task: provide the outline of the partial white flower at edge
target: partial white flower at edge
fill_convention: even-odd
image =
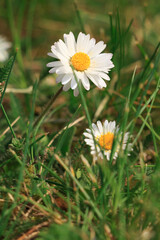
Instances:
[[[113,62],[111,61],[112,53],[101,53],[106,48],[106,44],[102,41],[96,43],[96,40],[94,38],[90,38],[90,34],[86,35],[80,32],[76,41],[74,36],[72,32],[68,34],[64,34],[64,41],[60,40],[54,43],[51,47],[51,53],[48,53],[48,55],[54,58],[58,59],[58,61],[54,61],[47,64],[47,67],[51,67],[49,73],[55,73],[58,75],[56,79],[57,83],[61,82],[63,86],[63,90],[67,91],[71,88],[74,92],[74,96],[78,96],[79,92],[78,87],[73,71],[74,70],[76,77],[80,84],[82,84],[85,89],[88,90],[90,89],[90,79],[98,88],[102,88],[107,86],[106,81],[109,81],[110,79],[108,75],[109,72],[114,66]]]
[[[3,62],[7,60],[9,56],[8,49],[13,45],[11,43],[7,41],[5,37],[0,35],[0,62]]]
[[[97,157],[103,159],[103,155],[104,154],[105,157],[106,155],[107,160],[110,160],[111,150],[112,152],[112,147],[114,139],[115,138],[119,135],[120,135],[119,142],[116,147],[116,149],[113,157],[115,160],[118,156],[118,152],[119,154],[122,133],[119,133],[119,127],[117,126],[115,121],[111,122],[113,121],[108,122],[108,120],[104,120],[106,121],[102,124],[100,121],[97,121],[97,124],[92,123],[92,129],[94,137],[94,140],[92,134],[90,129],[86,129],[86,132],[83,133],[85,137],[84,142],[85,140],[86,144],[90,146],[91,150],[91,154],[94,155],[94,156],[97,161]],[[132,146],[131,143],[128,143],[130,133],[128,132],[124,134],[122,144],[122,149],[125,150],[127,146],[128,151],[132,150]],[[103,152],[104,153],[102,155],[102,150]]]

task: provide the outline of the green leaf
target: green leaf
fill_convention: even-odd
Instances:
[[[21,102],[17,97],[17,96],[12,93],[10,93],[10,105],[12,112],[12,114],[13,118],[17,118],[17,116],[20,116],[19,122],[19,126],[23,132],[24,129],[26,129],[26,122],[24,120],[25,116],[24,109]]]
[[[66,130],[61,138],[60,146],[59,146],[63,155],[64,155],[65,157],[66,153],[70,152],[71,145],[73,140],[73,137],[75,133],[75,127],[70,127],[72,128],[69,128]]]
[[[2,89],[0,89],[0,92],[2,92],[2,96],[0,100],[0,106],[1,104],[2,103],[6,88],[7,88],[8,80],[9,82],[10,73],[11,73],[14,62],[15,62],[16,54],[10,58],[7,63],[3,68],[0,68],[0,83],[2,84],[2,88],[4,84],[4,90]]]

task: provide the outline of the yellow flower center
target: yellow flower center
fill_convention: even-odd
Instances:
[[[81,52],[77,52],[79,53],[76,53],[72,56],[71,61],[70,59],[72,65],[74,68],[75,69],[78,71],[83,71],[87,69],[90,65],[90,60],[89,56],[85,53]]]
[[[106,150],[111,150],[112,148],[113,141],[114,137],[114,134],[110,132],[107,132],[109,133],[100,136],[99,141],[100,146],[104,148]]]

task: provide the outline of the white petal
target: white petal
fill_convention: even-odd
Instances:
[[[88,49],[90,46],[90,40],[91,42],[90,38],[90,34],[87,35],[86,34],[84,40],[85,44],[83,44],[83,49],[82,49],[84,53],[88,53]]]
[[[108,150],[106,153],[107,160],[110,160],[110,152]]]
[[[74,95],[76,98],[79,94],[78,86],[75,90],[74,88]]]
[[[51,50],[52,52],[55,56],[55,58],[61,59],[65,58],[64,57],[57,48],[58,47],[54,47],[56,46],[56,42],[55,44],[51,46]]]
[[[72,74],[65,74],[61,81],[63,85],[64,85],[70,81],[72,76]]]
[[[97,81],[103,82],[101,87],[104,86],[102,87],[106,87],[106,82],[105,84],[102,80],[104,79],[109,81],[110,80],[109,76],[105,73],[100,71],[97,71],[93,69],[90,68],[85,71],[86,75],[88,73],[91,75],[93,75],[97,77]]]
[[[93,149],[94,143],[93,139],[85,139],[85,140],[87,144],[88,142]]]
[[[90,84],[89,80],[86,75],[84,71],[83,76],[83,78],[81,80],[83,85],[86,90],[89,90],[90,88]]]
[[[86,72],[88,78],[99,88],[101,88],[106,87],[106,83],[104,81],[101,77],[97,75],[91,74],[90,70],[89,68]]]
[[[86,74],[89,79],[98,87],[99,87],[99,85],[96,79],[96,76],[92,75],[89,73],[87,72],[89,71],[85,71]]]
[[[123,143],[127,143],[127,142],[129,138],[129,134],[131,133],[128,132],[126,133],[125,133],[123,141]]]
[[[100,129],[98,129],[96,124],[92,123],[93,133],[96,137],[101,135],[100,131],[98,130]]]
[[[91,49],[88,53],[89,57],[92,58],[98,55],[106,48],[106,43],[105,45],[103,41],[101,41],[97,43],[94,47],[94,48]]]
[[[83,140],[87,143],[86,144],[92,147],[93,146],[93,142],[90,141],[92,140],[85,139]]]
[[[118,157],[118,153],[116,151],[114,155],[113,158],[114,159],[116,159]]]
[[[71,85],[71,89],[73,89],[73,90],[77,87],[77,83],[74,77],[75,76],[72,76]]]
[[[82,33],[81,39],[82,38],[80,43],[79,48],[77,46],[77,52],[81,52],[88,53],[88,48],[89,48],[91,43],[90,42],[90,35],[88,35],[90,34],[86,35]],[[78,40],[77,41],[78,43]]]
[[[113,54],[111,53],[106,53],[107,55],[108,60],[110,60],[113,56]]]
[[[99,76],[97,76],[97,80],[100,86],[100,88],[106,87],[107,85],[105,81]]]
[[[99,156],[102,160],[103,159],[103,155],[99,150],[98,154],[98,158]]]
[[[84,132],[83,135],[88,138],[93,139],[92,135],[88,133]]]
[[[94,48],[96,41],[93,37],[89,42],[87,50],[86,54],[87,53],[88,54],[91,49]]]
[[[48,53],[47,55],[52,57],[57,58],[55,54],[51,53]]]
[[[62,66],[62,63],[59,61],[54,61],[49,63],[45,66],[50,67],[56,67],[54,66],[58,67],[56,66]]]
[[[71,85],[69,81],[67,84],[63,86],[63,89],[64,91],[68,91],[71,87]]]
[[[99,121],[97,121],[97,125],[99,129],[99,132],[102,134],[104,134],[103,129],[102,123]]]
[[[80,72],[76,71],[76,75],[78,79],[80,79],[85,89],[88,90],[90,89],[90,83],[85,73],[86,72]]]
[[[110,80],[110,78],[106,73],[100,72],[99,71],[99,76],[104,79],[108,81]]]
[[[91,130],[87,128],[86,131],[90,133],[91,133]]]
[[[70,57],[68,53],[64,50],[63,46],[60,41],[60,40],[54,44],[55,49],[56,50],[52,49],[57,52],[58,55],[59,53],[59,58],[62,59],[67,59],[69,62]]]
[[[83,51],[84,45],[84,39],[85,37],[83,33],[81,32],[80,32],[77,39],[76,51],[79,52]]]
[[[72,57],[76,52],[76,45],[75,38],[72,32],[68,33],[70,34],[64,34],[64,40],[66,44],[67,48],[68,46],[68,50],[70,53]]]
[[[57,74],[67,74],[68,72],[68,71],[67,67],[66,67],[62,65],[62,67],[57,68],[56,71]]]
[[[114,133],[115,131],[115,123],[116,125],[115,121],[112,122],[111,120],[108,124],[108,131]]]
[[[61,74],[59,75],[58,75],[56,79],[56,83],[58,83],[62,81],[62,79],[64,76],[65,75]]]
[[[108,120],[105,120],[104,124],[106,128],[108,125]]]
[[[93,155],[97,152],[94,150],[92,150],[91,153]]]
[[[96,75],[98,71],[99,74],[99,72],[103,72],[108,73],[110,70],[110,68],[106,67],[91,67],[91,66],[86,70],[89,71],[87,70],[94,72],[95,72]]]
[[[108,120],[105,120],[104,125],[104,133],[106,134],[108,131]]]
[[[71,56],[71,53],[69,52],[67,47],[65,43],[60,39],[58,43],[59,49],[60,49],[62,54],[66,56],[68,58],[72,57]]]
[[[55,73],[56,72],[56,68],[51,68],[49,71],[49,73]]]
[[[115,130],[116,124],[116,122],[114,120],[112,123],[112,129]]]
[[[105,53],[101,53],[103,54],[100,54],[96,56],[92,59],[91,58],[91,62],[90,67],[93,68],[91,67],[97,68],[101,68],[105,67],[110,68],[114,67],[113,62],[108,58],[108,54]]]

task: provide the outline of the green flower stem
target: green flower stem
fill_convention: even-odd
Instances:
[[[3,112],[9,126],[12,133],[14,137],[15,139],[16,137],[16,136],[10,122],[6,112],[2,104],[1,103],[1,108]]]
[[[63,86],[57,91],[58,92],[54,95],[53,95],[49,102],[47,104],[45,108],[38,118],[36,120],[34,123],[33,127],[37,126],[46,115],[49,111],[52,106],[52,105],[61,92],[62,92]]]
[[[78,20],[80,24],[81,29],[83,33],[87,33],[85,31],[83,20],[82,20],[80,12],[77,5],[76,1],[73,2],[75,9],[76,13],[78,18]]]
[[[73,74],[77,83],[79,92],[80,94],[83,106],[86,113],[87,118],[88,122],[90,128],[92,128],[92,124],[89,113],[87,105],[82,91],[81,86],[79,83],[79,82],[76,75],[73,66],[72,68]]]
[[[98,155],[97,150],[97,149],[96,145],[98,144],[96,140],[93,132],[91,119],[89,113],[88,109],[83,93],[81,87],[81,83],[80,85],[76,75],[73,66],[72,69],[75,79],[77,83],[79,92],[81,97],[82,103],[83,106],[85,111],[89,126],[89,128],[90,128],[94,143],[95,147],[96,154]],[[102,152],[102,153],[104,157],[103,150]]]

